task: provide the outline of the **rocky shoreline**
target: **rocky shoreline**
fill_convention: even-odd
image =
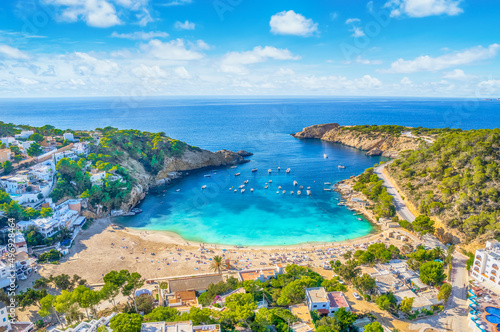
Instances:
[[[293,137],[300,139],[320,139],[326,141],[337,143],[356,148],[361,150],[366,151],[366,155],[381,156],[391,158],[396,158],[402,150],[417,150],[422,141],[417,138],[403,135],[395,136],[380,132],[361,132],[354,130],[348,130],[353,126],[342,126],[337,123],[327,123],[329,124],[314,125],[309,127],[305,127],[302,131],[292,134]]]

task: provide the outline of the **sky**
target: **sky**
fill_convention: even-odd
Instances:
[[[371,1],[311,0],[89,0],[3,0],[0,4],[0,98],[22,97],[127,96],[241,95],[270,96],[286,95],[307,96],[391,96],[500,98],[500,38],[498,26],[499,0],[375,0]]]

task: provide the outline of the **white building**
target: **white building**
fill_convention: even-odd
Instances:
[[[142,323],[141,328],[141,332],[199,332],[203,331],[210,332],[220,332],[220,326],[221,325],[217,324],[194,326],[191,321],[183,321],[179,322],[150,322]]]
[[[33,133],[34,135],[34,131],[30,130],[25,131],[24,129],[20,134],[17,134],[15,135],[16,139],[19,138],[24,138],[22,139],[29,138]]]
[[[349,305],[345,297],[342,292],[327,292],[324,287],[316,287],[312,288],[306,288],[306,299],[308,307],[310,311],[316,310],[320,315],[326,315],[331,316],[342,307],[349,311],[350,311]]]
[[[27,151],[34,142],[35,141],[25,141],[20,143],[23,151],[26,153],[27,153]]]
[[[0,137],[0,141],[6,145],[6,147],[7,147],[13,143],[13,142],[17,140],[13,137],[2,137],[1,139]]]
[[[80,201],[76,200],[69,200],[55,207],[52,217],[40,218],[27,221],[20,221],[17,225],[22,231],[27,230],[30,226],[34,226],[45,238],[53,236],[56,233],[63,228],[72,229],[76,226],[83,224],[85,222],[85,218],[79,217],[81,206]]]
[[[64,133],[63,135],[63,139],[65,140],[74,141],[74,138],[73,133],[67,132],[69,133]]]
[[[496,284],[500,284],[500,243],[495,240],[491,241],[487,241],[485,248],[476,250],[474,264],[473,264],[471,276],[478,281],[481,282],[488,280]]]
[[[66,150],[68,151],[58,152],[53,154],[53,159],[56,164],[57,164],[57,162],[64,158],[66,158],[73,159],[73,160],[77,159],[77,155],[74,151],[70,150]]]
[[[80,154],[87,155],[89,151],[88,145],[88,142],[76,142],[78,143],[74,143],[73,147],[71,150],[75,152],[78,155],[82,155]]]
[[[55,165],[52,160],[48,160],[41,163],[39,163],[30,168],[30,172],[36,179],[46,181],[51,181],[55,172]]]
[[[26,176],[5,176],[0,178],[0,182],[3,187],[8,194],[14,195],[18,195],[22,194],[27,191],[26,190],[29,181],[28,180]]]

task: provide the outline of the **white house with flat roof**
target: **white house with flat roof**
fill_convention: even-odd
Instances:
[[[350,311],[350,307],[345,297],[342,292],[327,292],[324,287],[316,287],[312,288],[306,288],[306,299],[309,311],[313,311],[315,310],[321,315],[326,315],[331,316],[342,307],[349,311]]]
[[[20,144],[22,148],[22,149],[26,154],[27,152],[27,151],[34,142],[35,141],[23,141],[25,142],[21,142]]]
[[[68,150],[66,151],[58,152],[53,154],[53,159],[56,164],[57,164],[57,162],[64,158],[66,158],[73,159],[73,160],[77,159],[77,155],[74,151],[70,150]]]

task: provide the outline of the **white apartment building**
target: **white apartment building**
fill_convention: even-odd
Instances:
[[[57,162],[64,158],[66,158],[73,159],[73,160],[77,159],[77,156],[75,152],[71,150],[69,150],[65,151],[56,153],[53,154],[53,159],[56,164],[57,164]]]
[[[487,241],[485,248],[476,250],[474,263],[472,267],[472,271],[471,276],[475,279],[481,282],[488,280],[493,282],[498,285],[500,282],[500,243],[495,240]]]

